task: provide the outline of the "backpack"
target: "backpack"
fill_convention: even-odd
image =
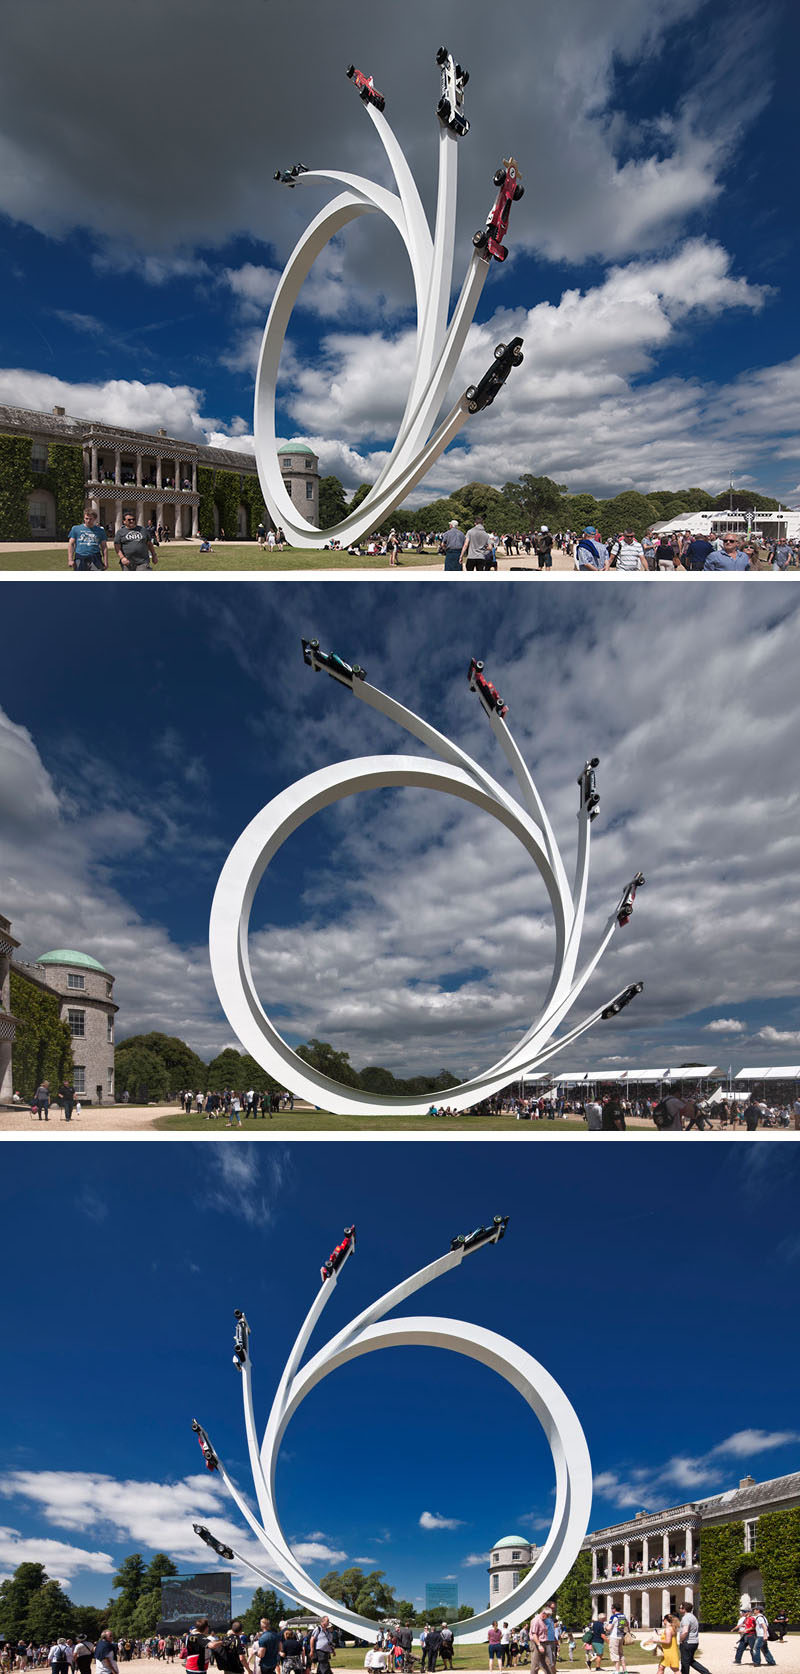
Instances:
[[[656,1128],[661,1129],[665,1129],[671,1126],[672,1119],[666,1105],[666,1099],[662,1098],[653,1109],[652,1116]]]
[[[224,1674],[238,1674],[242,1667],[239,1641],[235,1634],[229,1633],[214,1650],[214,1658],[218,1669],[222,1670]]]
[[[53,1658],[52,1667],[65,1668],[69,1665],[69,1659],[66,1650],[63,1646],[58,1646]]]

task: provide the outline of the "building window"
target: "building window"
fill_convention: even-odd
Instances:
[[[314,496],[314,486],[313,481],[307,480],[305,485],[306,489],[306,500],[312,500]]]
[[[512,1550],[511,1556],[512,1562],[519,1562],[521,1557],[521,1553],[517,1550]]]
[[[292,498],[292,486],[291,482],[284,479],[284,484],[287,494],[290,499]]]
[[[48,446],[46,442],[38,441],[32,441],[30,460],[32,471],[41,472],[47,471],[48,467]]]
[[[281,469],[287,471],[292,469],[293,462],[291,458],[283,458],[281,461]]]
[[[107,1091],[109,1095],[113,1095],[114,1087],[114,1069],[113,1066],[107,1069]]]
[[[29,522],[31,530],[38,530],[45,531],[47,527],[47,518],[48,508],[45,502],[33,499],[29,500],[28,512]]]
[[[113,985],[111,981],[106,981],[106,994],[107,998],[111,998],[112,990]]]
[[[745,1539],[744,1548],[746,1552],[750,1553],[756,1550],[757,1525],[758,1519],[745,1522]]]
[[[85,1093],[85,1066],[75,1064],[73,1070],[73,1083],[76,1094],[80,1095]]]
[[[492,1564],[497,1564],[499,1561],[499,1554],[495,1552],[496,1553],[492,1553],[491,1560]]]
[[[516,1588],[519,1583],[519,1571],[512,1571],[512,1588]]]
[[[499,1592],[499,1582],[500,1580],[499,1575],[495,1574],[492,1578],[492,1592]]]
[[[113,1033],[113,1017],[109,1016],[107,1019],[107,1043],[113,1045],[114,1038]]]
[[[307,471],[313,471],[313,459],[307,458],[305,462],[305,467]]]
[[[78,990],[83,991],[85,988],[85,979],[82,973],[69,972],[67,979],[68,989],[73,990]]]
[[[85,1013],[83,1010],[68,1008],[68,1024],[71,1037],[76,1038],[85,1037]]]

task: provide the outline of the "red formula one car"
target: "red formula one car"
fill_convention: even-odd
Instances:
[[[196,1420],[192,1420],[192,1428],[197,1435],[206,1466],[209,1471],[216,1471],[219,1465],[219,1461],[203,1428]]]
[[[334,1274],[341,1266],[346,1257],[355,1248],[355,1225],[344,1228],[344,1235],[342,1240],[331,1253],[327,1261],[321,1268],[321,1278],[323,1282]]]
[[[638,872],[627,887],[618,911],[617,917],[619,927],[624,928],[631,918],[637,889],[645,884],[645,879],[642,873]]]
[[[520,200],[524,193],[516,160],[512,157],[504,161],[494,176],[494,184],[500,188],[496,202],[489,214],[485,227],[474,234],[473,244],[487,262],[493,257],[502,262],[507,258],[508,251],[503,242],[508,230],[509,215],[512,202]]]
[[[479,693],[487,712],[492,711],[496,712],[502,719],[508,714],[508,706],[504,704],[494,685],[483,676],[483,662],[473,658],[470,663],[468,673],[470,689]]]
[[[363,101],[374,105],[381,113],[385,107],[385,98],[374,86],[373,77],[364,75],[351,64],[347,69],[346,73],[349,78],[353,79]]]

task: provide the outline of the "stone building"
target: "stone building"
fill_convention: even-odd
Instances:
[[[226,538],[246,538],[255,534],[244,484],[258,481],[255,460],[251,454],[193,443],[170,437],[163,428],[154,435],[70,416],[60,406],[45,414],[0,404],[0,435],[19,436],[31,441],[30,466],[34,485],[27,497],[27,515],[31,540],[48,540],[67,533],[58,527],[56,496],[48,483],[51,443],[67,444],[81,450],[84,500],[97,508],[100,522],[110,534],[120,526],[123,515],[130,510],[140,524],[164,525],[173,539],[220,536],[220,518],[215,505],[213,529],[200,527],[201,492],[197,473],[202,466],[239,479],[240,494],[235,514],[235,527],[225,527]],[[283,478],[292,501],[314,525],[319,521],[319,460],[303,442],[286,442],[279,451]],[[70,521],[79,521],[82,507],[76,507]]]
[[[742,1522],[744,1526],[744,1554],[755,1550],[758,1518],[762,1513],[789,1510],[800,1506],[800,1472],[758,1484],[751,1475],[741,1479],[738,1488],[654,1513],[638,1511],[631,1520],[589,1534],[582,1549],[592,1555],[591,1598],[595,1612],[607,1614],[614,1606],[643,1627],[657,1625],[666,1612],[674,1613],[683,1600],[702,1606],[702,1555],[703,1531],[723,1523]],[[764,1582],[758,1570],[744,1569],[739,1576],[740,1602],[749,1606],[755,1600],[764,1598]]]
[[[13,953],[20,944],[11,935],[10,920],[0,914],[0,1101],[11,1099],[13,1093],[12,1066],[13,1046],[19,1022],[10,1011],[10,972]]]
[[[25,978],[58,996],[60,1020],[68,1025],[72,1043],[76,1095],[94,1104],[114,1100],[114,1019],[119,1008],[112,999],[114,979],[93,957],[78,951],[59,949],[43,954],[34,964],[15,966]]]
[[[522,1571],[532,1565],[539,1548],[519,1535],[504,1537],[494,1544],[490,1554],[489,1569],[489,1608],[499,1607],[506,1596],[518,1585]]]

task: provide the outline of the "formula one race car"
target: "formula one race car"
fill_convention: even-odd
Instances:
[[[440,120],[447,128],[462,138],[469,130],[470,125],[464,114],[464,90],[469,79],[469,73],[455,62],[447,47],[443,46],[437,51],[436,60],[441,69],[442,77],[442,92],[437,108],[437,114]]]
[[[219,1467],[219,1462],[205,1431],[196,1420],[192,1420],[192,1429],[197,1435],[206,1466],[209,1471],[216,1471]]]
[[[344,1235],[342,1240],[331,1253],[327,1261],[321,1268],[321,1278],[323,1282],[337,1272],[346,1258],[355,1247],[355,1225],[344,1228]]]
[[[472,242],[486,262],[492,257],[501,262],[507,258],[508,251],[502,241],[507,234],[511,203],[520,200],[524,193],[516,160],[512,157],[504,160],[502,165],[494,174],[494,184],[500,188],[496,202],[489,214],[484,228],[475,233]]]
[[[606,1020],[616,1015],[630,1003],[632,999],[642,992],[644,984],[641,982],[630,985],[601,1012],[602,1019]]]
[[[596,769],[599,764],[599,758],[592,758],[585,763],[584,768],[578,777],[577,782],[581,790],[581,810],[585,805],[588,810],[590,822],[595,819],[599,811],[600,798],[596,786]]]
[[[503,719],[508,714],[508,706],[504,704],[493,684],[485,678],[482,671],[484,666],[483,662],[473,658],[470,662],[468,673],[470,689],[479,693],[487,713],[494,711]]]
[[[274,180],[294,188],[297,179],[301,174],[308,171],[307,166],[297,163],[287,170],[283,171],[277,170],[273,175]]]
[[[193,1524],[194,1532],[213,1550],[220,1556],[230,1561],[234,1561],[234,1554],[232,1549],[220,1541],[203,1525]]]
[[[477,1228],[467,1235],[458,1235],[451,1240],[450,1250],[462,1249],[465,1253],[477,1248],[486,1243],[498,1243],[504,1235],[509,1221],[509,1216],[495,1216],[490,1225]]]
[[[351,64],[347,69],[346,73],[349,78],[354,80],[356,86],[359,90],[361,99],[365,102],[374,105],[381,113],[385,107],[385,98],[374,86],[373,77],[364,75]]]
[[[337,654],[321,651],[318,639],[308,640],[301,640],[304,662],[318,672],[324,670],[343,683],[352,685],[353,678],[366,679],[366,672],[360,665],[351,665]]]
[[[515,337],[508,345],[500,344],[495,348],[493,361],[488,370],[477,386],[469,386],[465,392],[469,413],[475,413],[491,405],[499,390],[508,378],[512,366],[520,364],[523,359],[522,348],[523,338]]]
[[[645,884],[645,879],[642,873],[638,872],[626,889],[618,910],[617,919],[619,927],[624,928],[632,916],[633,908],[637,890]]]
[[[248,1355],[250,1329],[244,1313],[236,1308],[235,1313],[236,1323],[234,1337],[234,1348],[233,1363],[241,1370],[247,1361]]]

